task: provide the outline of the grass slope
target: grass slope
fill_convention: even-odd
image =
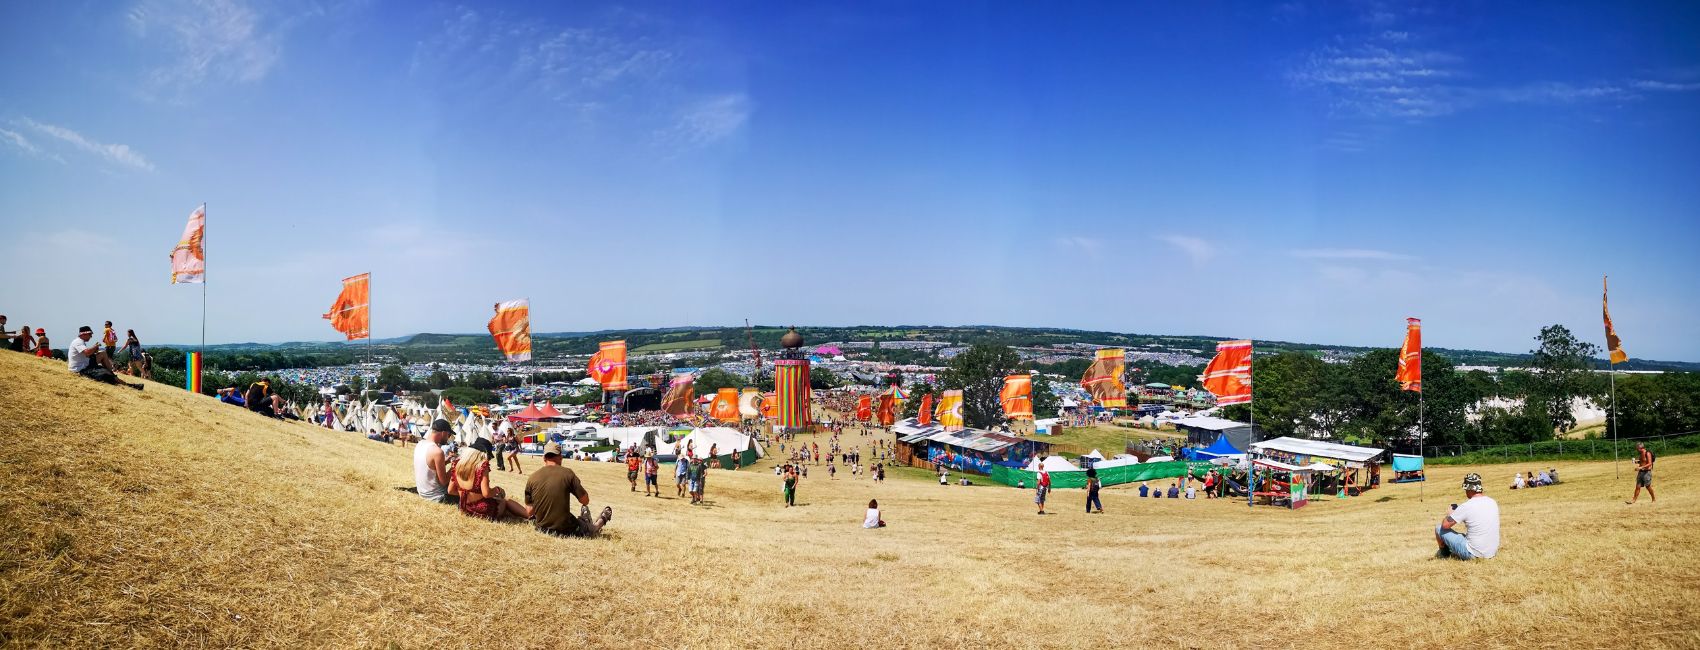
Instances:
[[[1435,468],[1423,502],[1415,485],[1391,486],[1363,499],[1320,502],[1295,513],[1210,501],[1136,500],[1126,488],[1106,491],[1107,516],[1081,515],[1078,491],[1059,493],[1051,516],[1035,517],[1028,494],[1001,487],[941,487],[921,477],[878,485],[816,473],[802,485],[799,508],[784,509],[771,471],[713,472],[707,508],[631,494],[618,465],[578,463],[597,508],[610,503],[618,512],[606,540],[562,540],[535,534],[528,526],[481,523],[394,489],[411,484],[410,453],[345,434],[269,420],[156,383],[141,394],[68,376],[62,365],[0,353],[0,420],[13,435],[1,451],[0,644],[44,647],[185,646],[360,647],[574,646],[837,647],[870,643],[893,647],[1326,646],[1444,645],[1693,647],[1699,644],[1699,457],[1661,459],[1658,505],[1623,506],[1629,482],[1604,463],[1560,464],[1567,485],[1521,493],[1501,489],[1519,465],[1483,469],[1505,512],[1501,557],[1476,564],[1433,561],[1429,532],[1466,467]],[[880,498],[892,527],[876,532],[857,528],[869,497]],[[522,478],[504,473],[496,481],[517,494]]]

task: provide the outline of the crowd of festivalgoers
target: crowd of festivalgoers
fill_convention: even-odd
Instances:
[[[499,453],[490,439],[480,438],[469,445],[451,451],[445,447],[452,436],[452,425],[439,418],[432,423],[429,433],[415,448],[413,462],[417,495],[429,501],[453,505],[466,516],[493,521],[529,521],[538,531],[553,535],[572,537],[596,537],[613,517],[612,507],[605,507],[594,518],[589,510],[590,496],[582,482],[572,470],[562,465],[562,451],[559,443],[551,442],[544,446],[543,466],[533,472],[524,489],[523,501],[510,498],[503,488],[491,484],[491,459]],[[574,500],[579,504],[578,513],[574,513]]]
[[[152,358],[142,347],[134,330],[126,330],[127,334],[122,346],[111,321],[106,321],[100,338],[96,341],[92,328],[86,325],[79,328],[77,335],[61,355],[54,350],[45,329],[38,327],[31,331],[27,325],[16,331],[7,329],[7,317],[0,314],[0,348],[44,358],[64,358],[71,372],[102,382],[142,390],[143,384],[124,382],[117,375],[126,374],[143,379],[152,379]],[[117,363],[123,359],[123,368]]]

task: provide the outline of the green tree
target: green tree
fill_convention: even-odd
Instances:
[[[385,365],[380,369],[375,384],[384,390],[395,391],[405,391],[411,387],[411,382],[403,369],[398,365]]]
[[[694,381],[694,388],[698,395],[712,394],[722,388],[741,388],[747,385],[748,380],[744,377],[719,368],[710,368],[699,375]]]
[[[1536,338],[1539,346],[1531,351],[1532,357],[1529,367],[1533,370],[1527,403],[1529,408],[1538,409],[1559,432],[1569,431],[1576,425],[1572,404],[1576,398],[1592,398],[1598,395],[1601,386],[1591,371],[1594,365],[1593,357],[1599,352],[1598,346],[1578,340],[1569,330],[1560,324],[1544,327]]]
[[[1052,392],[1050,379],[1040,375],[1034,375],[1032,386],[1032,400],[1034,417],[1040,419],[1056,417],[1060,410],[1060,399]]]
[[[952,359],[945,377],[945,385],[962,388],[964,395],[964,415],[968,425],[978,428],[990,428],[1004,421],[999,395],[1006,376],[1021,370],[1020,356],[1006,345],[980,343],[972,346]]]
[[[443,389],[451,387],[453,384],[451,377],[445,372],[441,370],[435,370],[428,377],[427,382],[430,388],[435,389]]]
[[[843,385],[843,380],[834,373],[824,367],[812,366],[810,372],[810,387],[813,389],[828,389],[837,387]]]
[[[941,389],[932,383],[912,384],[908,390],[910,398],[902,403],[900,418],[918,417],[920,405],[925,395],[932,394],[936,405]]]
[[[476,404],[491,404],[500,402],[499,396],[490,391],[464,387],[452,387],[441,391],[441,397],[448,399],[456,406],[470,406]]]
[[[1330,378],[1328,365],[1316,357],[1303,352],[1284,352],[1256,359],[1255,375],[1256,395],[1253,403],[1256,413],[1256,423],[1269,436],[1295,436],[1319,431],[1321,427],[1317,415],[1322,410],[1323,388]]]

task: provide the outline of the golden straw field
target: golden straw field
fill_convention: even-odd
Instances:
[[[270,420],[157,383],[141,393],[73,377],[58,363],[0,353],[0,417],[9,438],[0,452],[0,645],[34,647],[947,647],[1700,647],[1700,457],[1672,455],[1658,462],[1659,503],[1626,506],[1631,471],[1616,479],[1610,463],[1559,463],[1564,485],[1514,493],[1504,488],[1522,465],[1434,468],[1421,501],[1418,485],[1391,485],[1349,501],[1320,500],[1301,510],[1247,509],[1242,501],[1138,500],[1127,487],[1107,489],[1104,516],[1082,514],[1083,492],[1059,490],[1046,517],[1034,515],[1030,493],[997,486],[944,487],[907,473],[882,485],[814,470],[800,488],[798,508],[785,509],[771,467],[709,475],[707,508],[672,498],[646,498],[628,491],[622,465],[569,462],[591,490],[594,510],[612,504],[616,513],[604,540],[562,540],[534,533],[528,525],[479,522],[396,489],[411,486],[411,448],[386,447],[353,434]],[[1504,513],[1500,557],[1473,563],[1433,560],[1432,529],[1470,468],[1482,473]],[[868,499],[879,498],[891,527],[871,532],[858,527]],[[519,495],[524,477],[499,472],[497,482]]]

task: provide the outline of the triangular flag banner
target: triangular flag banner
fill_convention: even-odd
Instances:
[[[1609,307],[1607,297],[1609,290],[1607,279],[1603,275],[1602,282],[1602,310],[1606,334],[1607,348],[1609,352],[1609,363],[1613,364],[1626,362],[1628,357],[1616,332],[1609,314]]]
[[[594,379],[607,391],[623,391],[628,389],[627,374],[627,350],[625,340],[601,342],[599,351],[590,358],[588,365],[589,376]]]
[[[525,298],[494,304],[495,316],[488,322],[488,328],[499,350],[509,362],[522,362],[531,360],[531,338],[529,324],[529,303]]]
[[[1395,379],[1400,383],[1402,390],[1422,392],[1421,356],[1421,327],[1420,320],[1415,318],[1408,318],[1407,334],[1400,351]]]
[[[939,424],[947,431],[955,431],[964,429],[963,411],[964,407],[962,390],[947,390],[942,393],[935,415]]]
[[[369,272],[344,279],[342,290],[328,312],[321,317],[331,321],[331,326],[336,330],[345,334],[347,340],[369,338]]]
[[[1033,420],[1033,414],[1031,396],[1032,379],[1030,374],[1014,374],[1006,377],[1000,395],[1000,401],[1006,418],[1012,420]]]
[[[203,205],[192,212],[180,241],[171,253],[172,270],[171,283],[204,283],[205,279],[204,239],[205,229],[205,206]]]
[[[1205,369],[1203,385],[1209,391],[1216,396],[1218,405],[1228,405],[1252,402],[1251,368],[1252,356],[1252,342],[1248,339],[1218,343],[1217,354]]]
[[[1121,377],[1125,369],[1125,351],[1120,349],[1101,349],[1096,351],[1095,359],[1082,377],[1081,384],[1102,407],[1123,407],[1127,405],[1125,385]]]

